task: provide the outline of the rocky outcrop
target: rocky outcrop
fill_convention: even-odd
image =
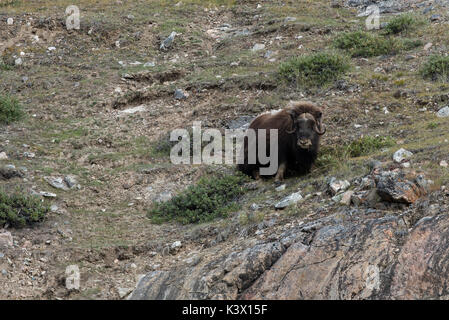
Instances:
[[[253,240],[248,239],[243,241],[242,246],[249,246],[240,252],[236,251],[227,252],[223,250],[210,248],[199,254],[184,265],[168,271],[155,271],[146,275],[138,284],[130,299],[425,299],[445,299],[449,297],[448,287],[449,271],[447,264],[449,253],[449,216],[445,214],[421,219],[410,229],[401,215],[389,215],[381,217],[365,217],[354,208],[351,212],[342,212],[295,227],[282,234],[279,238],[253,244]]]

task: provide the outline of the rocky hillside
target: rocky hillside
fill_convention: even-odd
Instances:
[[[449,186],[449,1],[299,0],[251,1],[229,0],[79,0],[80,29],[66,29],[68,0],[0,1],[0,281],[0,299],[383,299],[448,298],[447,277]],[[170,130],[191,127],[194,121],[201,121],[203,128],[244,128],[259,113],[284,107],[290,100],[309,100],[323,106],[327,133],[323,136],[319,158],[309,175],[290,174],[281,185],[270,179],[254,180],[240,176],[231,165],[176,165],[170,162]],[[81,276],[78,289],[66,285],[68,266],[76,266]],[[365,28],[374,3],[380,10],[379,30]]]

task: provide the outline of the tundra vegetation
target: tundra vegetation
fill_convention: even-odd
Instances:
[[[8,95],[0,95],[0,124],[9,124],[15,121],[22,119],[24,115],[24,112],[22,107],[16,98]]]
[[[236,211],[239,207],[236,201],[245,191],[244,182],[247,182],[247,177],[242,175],[226,175],[222,176],[203,177],[194,185],[189,186],[186,190],[182,192],[165,202],[155,202],[147,214],[155,223],[159,223],[173,220],[184,224],[202,222],[207,222],[219,217],[225,218],[229,212]]]
[[[76,1],[81,11],[81,30],[65,30],[65,7],[75,4],[73,0],[0,0],[0,44],[0,75],[0,186],[4,188],[3,203],[17,203],[33,192],[43,191],[57,194],[43,203],[29,199],[17,206],[5,205],[10,216],[24,212],[46,212],[37,205],[55,205],[57,209],[25,219],[25,226],[2,218],[0,228],[7,226],[18,246],[3,254],[20,262],[31,259],[25,271],[5,265],[8,277],[1,277],[0,299],[120,298],[117,288],[135,287],[135,275],[154,270],[168,270],[195,250],[200,251],[214,243],[217,233],[229,229],[230,242],[239,243],[242,237],[264,241],[274,232],[313,219],[347,210],[331,200],[326,183],[331,177],[352,182],[369,174],[368,164],[375,159],[390,167],[393,153],[401,147],[414,153],[410,168],[433,180],[435,191],[449,184],[449,171],[442,160],[449,161],[447,118],[436,117],[436,112],[449,105],[448,10],[417,7],[413,16],[382,13],[380,22],[387,25],[380,30],[365,30],[365,17],[357,17],[361,7],[349,7],[346,0],[337,0],[338,8],[330,5],[330,0],[237,1],[233,0],[143,0],[135,1],[85,0]],[[243,182],[234,167],[201,165],[175,166],[169,160],[171,145],[167,133],[176,128],[190,128],[194,121],[202,121],[204,128],[247,127],[249,121],[264,112],[283,108],[291,100],[308,100],[323,106],[326,129],[315,165],[307,175],[287,177],[280,189],[270,180]],[[66,266],[77,263],[84,277],[81,290],[68,292],[59,280]],[[51,186],[44,178],[76,175],[81,189],[60,190]],[[300,205],[293,205],[283,211],[273,208],[277,202],[299,190],[303,198]],[[179,240],[186,245],[174,256],[161,256],[159,249]],[[5,167],[26,168],[23,176],[5,177],[1,173]],[[162,52],[159,45],[174,31],[178,33],[169,49]],[[398,208],[376,209],[378,215],[402,215]],[[181,89],[190,96],[179,100],[174,98],[175,89]],[[152,201],[169,192],[173,199],[161,203]],[[430,210],[416,206],[409,209],[419,217],[419,210],[427,214]],[[430,198],[428,202],[447,210],[447,205]],[[40,259],[44,247],[48,259],[44,264]],[[32,229],[27,226],[45,216]],[[21,189],[15,196],[11,193],[18,185]],[[228,243],[220,243],[220,250],[226,250]],[[22,65],[14,65],[18,56],[22,59]],[[441,19],[430,20],[437,13]],[[225,168],[226,175],[217,174]]]
[[[12,227],[20,227],[29,226],[43,221],[49,211],[48,205],[43,203],[39,197],[35,196],[24,195],[22,192],[17,190],[11,194],[7,194],[4,190],[0,190],[0,226],[7,224]]]

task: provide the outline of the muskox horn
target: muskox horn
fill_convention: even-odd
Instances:
[[[326,130],[326,127],[323,125],[322,124],[318,125],[317,126],[317,122],[316,124],[315,122],[314,129],[318,135],[322,135],[325,134]],[[321,132],[320,130],[321,128]]]
[[[296,131],[295,124],[296,113],[292,110],[288,110],[288,114],[290,115],[292,123],[290,130],[288,130],[284,131],[288,134],[291,134],[295,132]]]

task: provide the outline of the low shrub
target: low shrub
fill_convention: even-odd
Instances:
[[[449,56],[435,55],[431,55],[428,60],[422,67],[420,71],[421,75],[426,79],[430,79],[434,81],[439,80],[445,81],[449,81]]]
[[[49,210],[48,206],[44,205],[38,197],[25,195],[18,192],[11,195],[6,194],[5,192],[0,190],[0,226],[7,224],[13,227],[22,227],[40,222],[44,219]]]
[[[334,81],[338,79],[348,71],[350,67],[346,57],[333,53],[315,53],[317,54],[306,55],[294,57],[282,63],[279,68],[279,73],[282,78],[301,87],[318,87]]]
[[[1,96],[0,94],[0,124],[9,124],[13,122],[21,119],[24,115],[22,108],[17,99],[14,98],[9,96]]]
[[[176,221],[185,224],[203,222],[209,221],[219,217],[226,217],[231,210],[236,210],[237,206],[235,200],[245,192],[244,182],[249,178],[240,174],[223,176],[203,178],[196,184],[190,186],[185,190],[166,202],[157,202],[153,203],[153,207],[149,210],[148,215],[153,222],[158,223],[169,221]]]

